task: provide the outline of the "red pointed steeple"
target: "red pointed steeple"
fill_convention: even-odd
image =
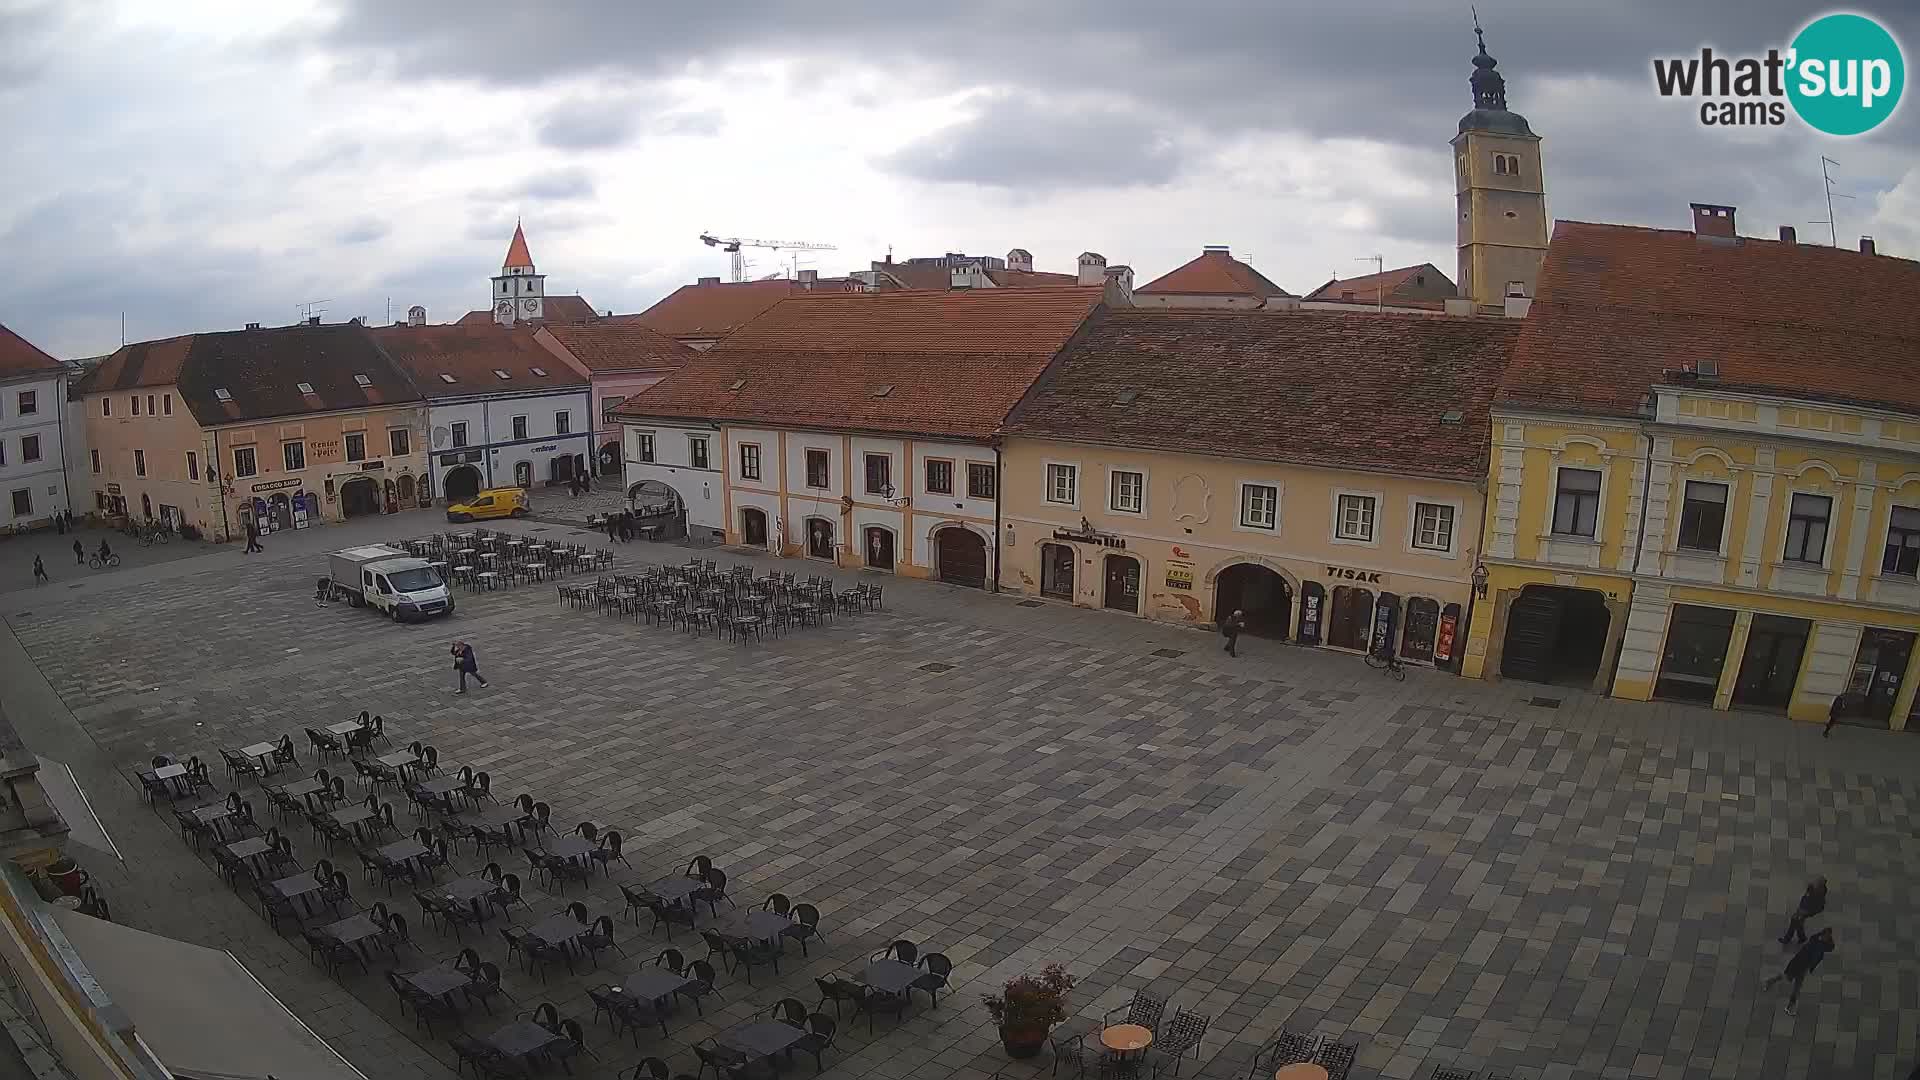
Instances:
[[[516,220],[516,227],[502,269],[523,267],[531,270],[534,265],[520,223]]]

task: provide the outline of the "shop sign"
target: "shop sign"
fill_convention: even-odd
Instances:
[[[1056,529],[1053,534],[1053,539],[1120,549],[1125,549],[1127,545],[1125,538],[1095,531],[1088,520],[1083,516],[1079,530]]]
[[[1452,614],[1444,614],[1441,619],[1438,630],[1434,656],[1437,662],[1451,661],[1457,626],[1457,617]]]
[[[120,484],[111,482],[107,484],[107,494],[117,496],[122,495],[122,489]]]
[[[1166,568],[1165,575],[1165,583],[1168,588],[1185,591],[1192,591],[1194,584],[1193,573],[1191,564],[1183,563],[1169,563]]]
[[[289,478],[280,480],[256,483],[251,486],[250,490],[257,492],[280,490],[300,487],[304,481],[298,478]]]
[[[1370,571],[1327,565],[1325,569],[1327,577],[1331,579],[1354,581],[1369,584],[1381,584],[1381,572]]]

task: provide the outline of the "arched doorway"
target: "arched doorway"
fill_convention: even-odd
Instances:
[[[987,553],[985,540],[969,529],[958,525],[942,527],[934,532],[936,566],[940,581],[973,588],[984,588],[987,576]]]
[[[749,507],[741,510],[741,529],[744,545],[763,548],[768,544],[768,521],[766,513],[762,509]]]
[[[835,556],[834,525],[830,519],[815,517],[806,519],[806,550],[809,557],[827,560],[833,560]]]
[[[1404,658],[1417,661],[1434,661],[1436,637],[1440,618],[1440,607],[1437,601],[1427,597],[1413,597],[1406,604],[1405,627],[1400,651]]]
[[[1073,599],[1077,557],[1075,551],[1067,545],[1048,543],[1041,546],[1041,594],[1050,598],[1069,601]]]
[[[1104,604],[1106,608],[1138,614],[1141,572],[1139,561],[1129,556],[1109,554],[1104,559],[1105,575]]]
[[[481,490],[482,478],[478,469],[471,465],[463,464],[452,469],[445,477],[442,488],[449,503],[460,503],[469,500]]]
[[[895,559],[895,538],[893,530],[878,526],[869,526],[864,531],[863,549],[866,567],[870,569],[890,572],[894,569]]]
[[[1510,603],[1502,645],[1501,674],[1506,677],[1541,682],[1592,685],[1598,674],[1606,645],[1611,617],[1602,592],[1561,586],[1528,585]]]
[[[1284,640],[1288,636],[1292,614],[1292,591],[1285,577],[1269,567],[1253,563],[1237,563],[1220,571],[1215,581],[1215,623],[1237,610],[1244,612],[1247,633]]]
[[[628,490],[629,505],[635,516],[637,528],[654,530],[650,535],[656,539],[676,539],[686,535],[686,503],[673,487],[657,480],[645,480],[632,485]]]
[[[1369,590],[1346,586],[1338,586],[1333,590],[1327,627],[1327,644],[1334,647],[1365,651],[1370,640],[1374,615],[1374,598]]]
[[[378,487],[371,478],[355,478],[344,483],[340,489],[340,498],[344,516],[349,518],[379,513],[380,509]]]

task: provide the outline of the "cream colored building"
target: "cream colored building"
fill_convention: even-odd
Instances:
[[[1002,586],[1058,601],[1156,619],[1207,625],[1236,609],[1245,611],[1251,634],[1359,651],[1390,641],[1407,660],[1451,664],[1467,616],[1482,506],[1478,492],[1486,402],[1518,328],[1496,319],[1368,314],[1120,311],[1101,313],[1036,384],[1008,419],[1003,454]]]

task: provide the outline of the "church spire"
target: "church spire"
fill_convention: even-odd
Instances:
[[[533,269],[534,265],[518,218],[514,233],[502,269],[517,268]]]
[[[1504,79],[1497,71],[1497,60],[1488,53],[1484,39],[1484,33],[1477,19],[1477,11],[1473,11],[1474,30],[1478,44],[1478,51],[1473,60],[1475,70],[1470,79],[1476,109],[1505,111],[1507,107]]]

